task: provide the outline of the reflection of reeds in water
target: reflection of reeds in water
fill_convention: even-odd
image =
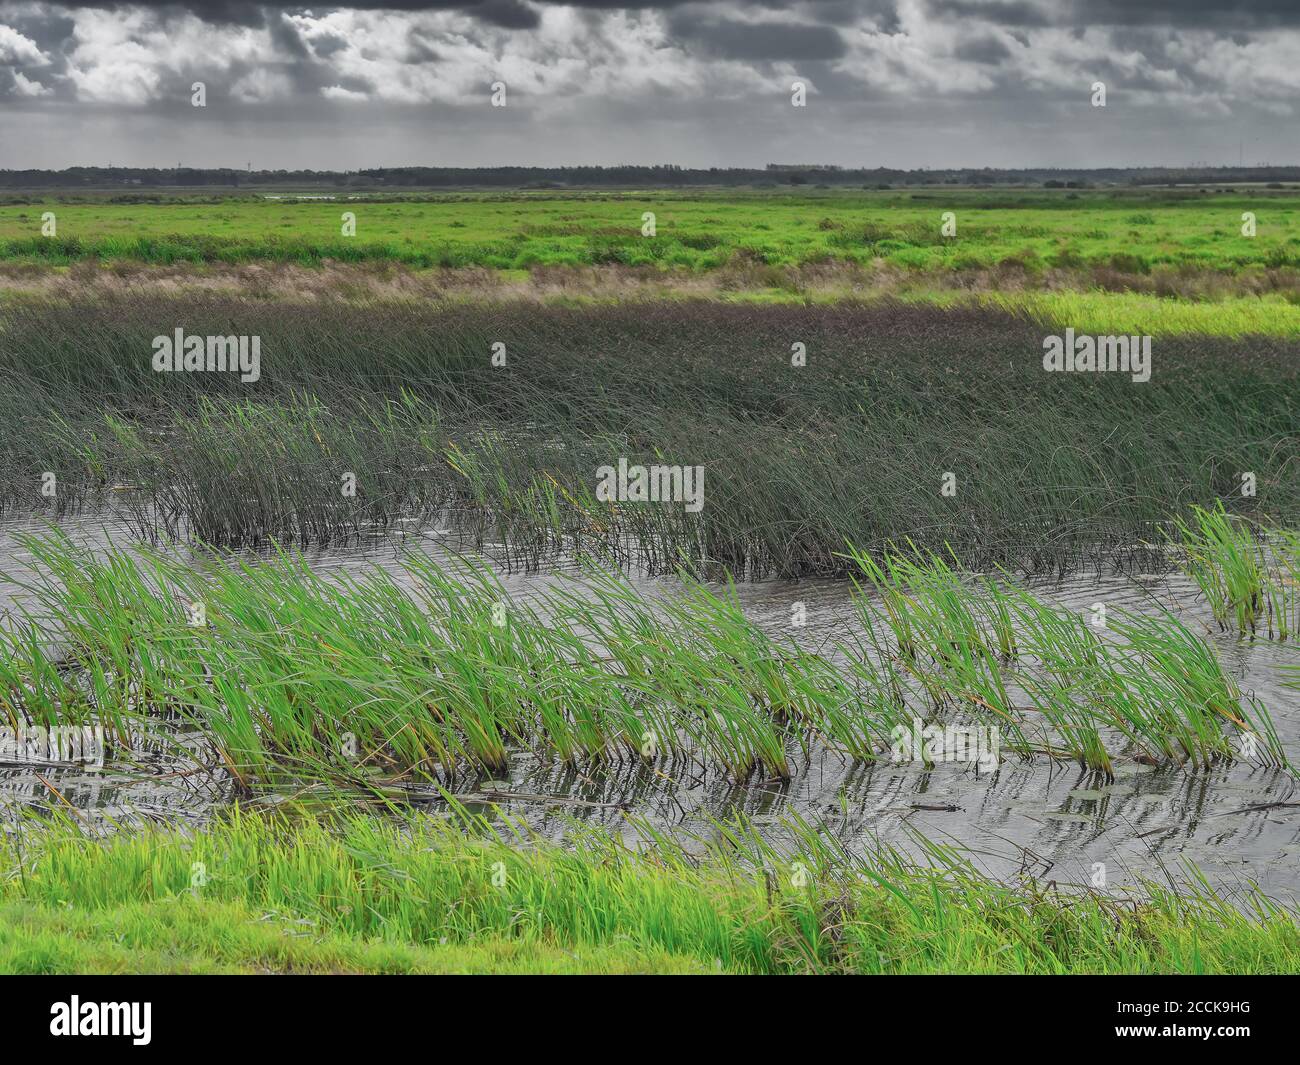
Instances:
[[[792,761],[817,744],[867,762],[890,757],[892,732],[916,719],[996,726],[1007,752],[1070,757],[1107,772],[1121,753],[1198,767],[1242,755],[1267,765],[1287,765],[1265,707],[1236,689],[1208,646],[1172,616],[1138,617],[1117,612],[1104,639],[1083,620],[1012,587],[956,570],[931,557],[852,558],[874,594],[858,593],[861,634],[845,638],[829,657],[766,634],[743,614],[733,595],[687,581],[683,591],[650,600],[618,576],[594,572],[512,603],[490,571],[465,563],[449,568],[419,554],[406,559],[410,590],[385,570],[327,581],[290,553],[258,564],[215,563],[195,569],[162,555],[113,552],[100,560],[53,535],[23,542],[36,561],[33,606],[6,627],[0,659],[0,703],[7,716],[73,724],[91,717],[121,729],[140,713],[179,713],[211,735],[227,768],[249,788],[289,776],[366,786],[412,779],[448,779],[460,769],[502,772],[515,749],[565,761],[697,759],[721,767],[739,781],[792,775]],[[197,626],[185,604],[204,605]]]

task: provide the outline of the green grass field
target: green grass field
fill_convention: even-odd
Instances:
[[[316,299],[381,298],[489,299],[525,296],[572,302],[699,297],[730,301],[823,304],[888,296],[945,307],[990,305],[1026,314],[1045,324],[1102,333],[1300,336],[1300,201],[1291,190],[978,190],[937,187],[911,192],[820,189],[474,193],[302,201],[245,194],[203,198],[141,196],[136,203],[86,195],[0,200],[0,295],[49,286],[73,269],[69,283],[85,288],[150,283],[139,271],[178,270],[166,282]],[[273,274],[251,280],[232,271],[269,265],[320,276]],[[343,212],[355,213],[355,235],[342,235]],[[55,214],[56,235],[41,235],[46,211]],[[1243,236],[1243,215],[1255,215],[1255,236]],[[654,214],[654,235],[642,234],[646,212]]]
[[[177,261],[237,262],[260,259],[300,261],[386,259],[422,266],[483,266],[499,269],[613,264],[706,270],[741,261],[783,266],[839,262],[864,264],[879,260],[901,269],[966,271],[1008,266],[1033,273],[1051,269],[1105,269],[1139,276],[1159,268],[1234,271],[1300,266],[1300,200],[1274,191],[1235,193],[1002,191],[935,188],[913,192],[736,190],[687,192],[460,194],[397,202],[272,200],[240,196],[221,203],[157,202],[127,203],[47,202],[0,205],[0,257],[64,262],[90,257]],[[56,213],[57,237],[41,236],[42,214]],[[343,211],[356,213],[356,236],[341,236]],[[1242,213],[1256,214],[1257,236],[1242,236]],[[644,212],[655,214],[656,236],[642,235]],[[945,211],[955,215],[956,235],[941,232]]]

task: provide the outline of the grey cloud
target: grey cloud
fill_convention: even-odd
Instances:
[[[670,35],[686,44],[697,44],[710,53],[728,59],[763,61],[786,60],[828,60],[842,57],[846,51],[845,43],[837,31],[831,27],[806,25],[787,22],[754,24],[716,19],[699,19],[684,13],[671,17],[669,24]]]
[[[39,15],[22,13],[9,16],[0,15],[0,24],[7,25],[36,43],[44,52],[59,51],[65,42],[72,37],[76,24],[75,19],[65,12],[49,11]]]
[[[416,34],[408,34],[406,58],[406,63],[417,64],[437,62],[441,57],[430,45]]]
[[[6,17],[0,16],[0,26],[7,26],[35,44],[45,58],[40,62],[12,61],[0,64],[0,97],[8,107],[20,97],[18,75],[38,84],[58,98],[71,99],[74,95],[70,87],[60,81],[68,65],[63,51],[72,37],[76,22],[69,17],[46,18],[28,15]]]
[[[962,42],[953,52],[954,57],[965,61],[988,65],[994,65],[1011,56],[1011,49],[1001,40],[992,36],[984,36],[971,40]]]
[[[1029,0],[928,0],[928,8],[931,14],[953,16],[959,19],[979,20],[998,24],[1004,27],[1039,28],[1059,24],[1050,9]]]
[[[258,28],[278,22],[278,14],[311,11],[316,14],[339,9],[368,10],[387,10],[409,12],[460,10],[486,23],[510,29],[530,29],[539,23],[537,12],[522,0],[356,0],[347,4],[331,3],[319,5],[292,0],[187,0],[91,0],[83,4],[64,4],[65,9],[92,8],[115,10],[143,7],[155,10],[164,15],[191,14],[210,23],[222,25],[239,25]]]
[[[281,16],[268,19],[268,31],[278,51],[298,60],[310,59],[312,51],[302,39],[295,25],[287,19]]]
[[[1022,27],[1072,26],[1081,29],[1091,26],[1154,26],[1191,29],[1221,28],[1227,30],[1258,29],[1281,26],[1300,26],[1300,4],[1293,0],[927,0],[929,9],[936,14],[995,23],[1005,28]]]
[[[321,59],[326,59],[349,46],[349,42],[342,37],[332,34],[317,34],[311,39],[310,46],[315,55]]]

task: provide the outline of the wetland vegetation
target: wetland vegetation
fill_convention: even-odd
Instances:
[[[0,969],[5,971],[636,972],[1297,972],[1300,958],[1287,830],[1300,732],[1300,315],[1290,193],[836,191],[460,194],[385,201],[18,202],[0,205],[0,728],[99,727],[113,785],[192,788],[194,806],[82,800],[82,766],[0,766],[7,821],[0,843]],[[1150,337],[1152,375],[1044,372],[1044,340],[1065,331]],[[707,471],[702,508],[600,495],[598,470],[624,463]],[[154,337],[259,338],[259,373],[154,372]],[[1011,863],[986,870],[972,852],[1018,817]],[[1123,884],[1066,879],[1098,854],[1113,868],[1135,861]],[[997,737],[993,769],[950,749],[972,730]],[[661,816],[715,781],[737,805]],[[1065,809],[1025,804],[1069,773]],[[1196,863],[1240,852],[1244,883]],[[342,209],[358,212],[357,238],[336,236]],[[845,775],[826,793],[811,781],[830,763]],[[636,783],[635,802],[608,784],[617,773]],[[38,235],[43,211],[57,214],[58,237]],[[84,542],[97,523],[117,539]],[[1016,802],[984,809],[1006,787]]]

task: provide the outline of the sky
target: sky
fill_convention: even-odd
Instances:
[[[599,165],[673,163],[688,167],[808,164],[897,168],[1300,164],[1300,0],[709,0],[441,0],[314,6],[273,2],[59,4],[33,0],[0,0],[0,169],[84,165],[355,169],[380,166]],[[805,107],[791,104],[795,82],[805,85]],[[493,85],[502,83],[506,106],[493,106]],[[1105,107],[1094,106],[1096,82],[1105,84]],[[201,81],[206,107],[192,105]]]

